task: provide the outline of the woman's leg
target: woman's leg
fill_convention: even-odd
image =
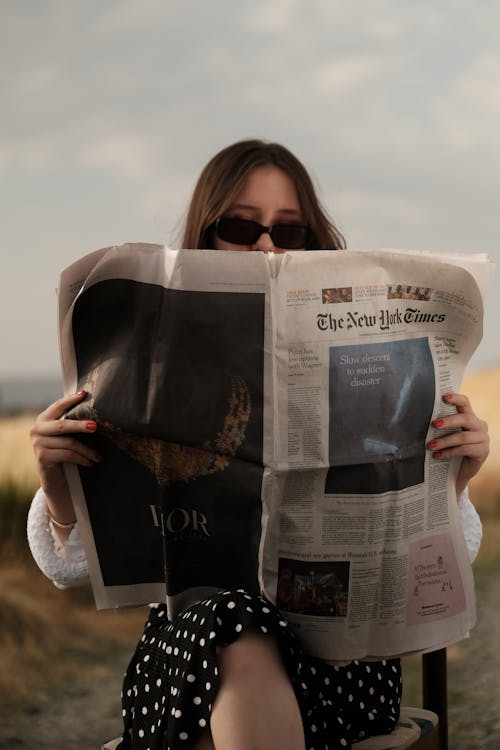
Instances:
[[[305,744],[301,715],[293,689],[274,640],[255,631],[248,631],[240,636],[234,643],[218,649],[218,661],[220,677],[220,685],[212,711],[210,723],[213,746],[218,750],[304,750]],[[211,745],[195,745],[196,750],[207,750]]]

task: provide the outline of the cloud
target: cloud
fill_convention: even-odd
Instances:
[[[256,2],[249,4],[246,13],[246,18],[249,30],[259,33],[277,33],[281,34],[291,26],[295,25],[298,4],[297,0],[274,0],[274,2]]]
[[[496,155],[500,156],[500,146],[498,133],[500,132],[500,97],[499,92],[500,70],[500,52],[494,50],[480,55],[458,74],[445,97],[436,106],[435,111],[444,135],[455,149],[473,149],[493,148]]]
[[[129,133],[125,131],[95,139],[83,148],[79,156],[79,161],[82,166],[88,169],[103,170],[110,172],[119,177],[133,181],[147,178],[154,170],[155,157],[159,144],[155,143],[153,139],[144,135]]]
[[[135,38],[142,33],[149,34],[153,28],[159,29],[166,20],[175,13],[176,1],[166,3],[162,0],[122,0],[121,2],[104,5],[97,4],[90,16],[90,28],[95,38],[114,40],[131,36]]]
[[[311,88],[316,96],[355,97],[360,96],[360,90],[370,88],[376,82],[380,84],[390,71],[391,65],[389,58],[384,59],[374,53],[361,53],[354,56],[344,55],[324,61],[313,70],[311,77]]]
[[[158,233],[158,241],[162,242],[171,247],[179,247],[185,215],[195,182],[193,175],[185,173],[178,173],[174,179],[155,180],[154,184],[150,184],[142,191],[138,201],[138,207],[144,217],[153,222]]]
[[[333,214],[348,236],[348,244],[350,248],[391,245],[398,242],[403,234],[414,236],[420,234],[420,228],[427,225],[430,220],[429,208],[422,204],[417,204],[410,196],[406,197],[394,192],[385,191],[379,188],[354,190],[340,188],[328,201],[333,208]]]
[[[35,134],[17,137],[0,137],[0,174],[18,174],[31,175],[43,173],[49,168],[57,154],[57,139],[48,134],[40,135]]]

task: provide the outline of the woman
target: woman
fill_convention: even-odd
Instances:
[[[125,678],[123,694],[124,736],[121,747],[136,750],[189,747],[199,750],[257,748],[261,749],[348,748],[354,739],[391,730],[398,718],[401,689],[400,660],[330,666],[305,655],[286,621],[268,601],[240,590],[222,593],[192,606],[168,624],[164,604],[154,608]],[[319,205],[311,179],[301,163],[283,146],[254,140],[236,143],[217,154],[202,171],[188,211],[182,247],[238,251],[279,252],[317,248],[334,250],[344,248],[344,239]],[[86,563],[78,539],[74,511],[62,468],[63,461],[92,468],[102,458],[77,437],[97,430],[96,422],[63,421],[64,412],[85,398],[83,392],[60,399],[40,415],[31,432],[42,485],[29,515],[31,547],[42,568],[61,586],[85,579]],[[427,446],[437,461],[456,456],[463,458],[456,485],[471,556],[477,549],[481,526],[464,490],[488,455],[487,425],[476,417],[465,396],[450,394],[444,399],[458,411],[434,424],[438,430],[455,432],[434,440]]]

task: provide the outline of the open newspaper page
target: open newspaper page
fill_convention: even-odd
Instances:
[[[426,456],[425,441],[433,436],[431,420],[448,411],[440,395],[458,389],[462,370],[481,337],[482,294],[492,267],[486,256],[461,256],[452,259],[391,252],[295,252],[282,255],[168,250],[160,246],[134,244],[98,250],[64,271],[60,286],[61,352],[66,393],[85,388],[90,396],[67,416],[98,421],[98,433],[89,438],[105,459],[92,469],[66,467],[98,607],[124,606],[167,599],[171,614],[219,589],[237,588],[261,591],[282,609],[311,653],[328,660],[389,656],[443,646],[465,637],[475,620],[473,580],[456,509],[454,462],[439,463]]]
[[[384,252],[349,252],[336,254],[332,262],[326,253],[286,255],[281,266],[276,289],[276,376],[277,454],[272,493],[275,512],[276,539],[267,538],[264,558],[266,589],[296,628],[311,653],[328,660],[382,657],[441,647],[465,638],[475,621],[474,583],[459,520],[454,485],[459,463],[436,461],[424,445],[437,434],[431,421],[453,411],[441,401],[444,394],[459,391],[463,369],[482,336],[482,294],[471,272],[433,256]],[[492,266],[484,256],[462,257],[481,282]]]
[[[171,614],[217,590],[242,587],[254,592],[259,590],[258,570],[262,512],[261,494],[266,438],[272,438],[272,424],[264,424],[264,392],[270,392],[270,374],[265,371],[265,352],[271,350],[268,307],[269,261],[264,254],[214,253],[203,251],[171,251],[159,246],[132,244],[95,253],[83,259],[63,273],[60,292],[61,348],[66,392],[85,389],[90,396],[67,416],[97,421],[97,434],[89,438],[105,459],[92,469],[66,467],[88,558],[96,604],[100,608],[167,600]]]

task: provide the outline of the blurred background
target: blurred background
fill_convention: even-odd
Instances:
[[[487,253],[498,260],[500,228],[500,4],[494,0],[474,4],[465,0],[393,0],[341,2],[337,0],[232,0],[84,0],[0,1],[1,96],[0,143],[1,279],[0,312],[0,664],[0,748],[92,748],[120,731],[119,693],[121,677],[146,613],[95,613],[88,590],[57,592],[33,566],[24,543],[25,510],[36,483],[28,433],[34,413],[60,394],[55,291],[60,271],[83,254],[104,246],[133,240],[178,245],[184,210],[200,169],[217,150],[240,138],[260,137],[284,143],[300,157],[316,179],[322,200],[353,248],[394,248]],[[472,360],[464,387],[478,412],[490,422],[493,454],[471,489],[485,523],[485,541],[475,567],[480,621],[469,642],[450,648],[450,729],[455,750],[499,748],[500,740],[498,649],[494,648],[500,610],[494,576],[500,557],[500,457],[498,453],[500,364],[500,276],[496,275],[486,304],[484,340]],[[416,665],[408,660],[405,703],[417,702]]]

